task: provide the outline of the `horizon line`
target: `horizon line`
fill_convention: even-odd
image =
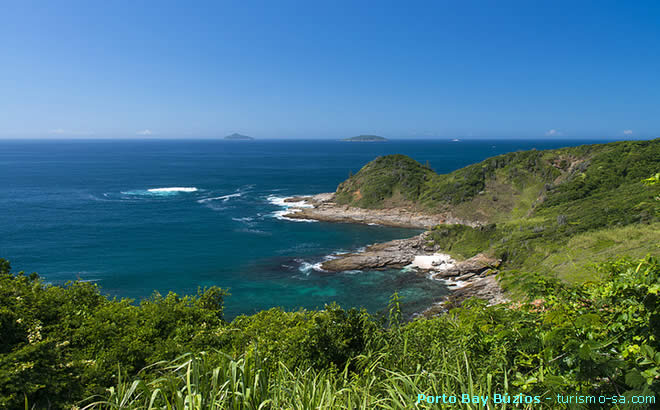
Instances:
[[[111,140],[134,141],[160,141],[165,140],[188,141],[218,141],[234,143],[246,143],[258,141],[327,141],[350,142],[381,143],[389,141],[441,141],[458,142],[466,140],[539,140],[556,141],[579,140],[618,140],[622,141],[633,140],[650,140],[660,138],[660,135],[652,136],[635,136],[628,135],[624,136],[529,136],[523,137],[501,136],[490,137],[478,136],[430,137],[383,137],[387,139],[383,141],[346,141],[346,137],[251,137],[251,140],[228,140],[223,137],[178,137],[156,136],[146,137],[142,136],[136,137],[78,137],[66,136],[44,137],[4,137],[0,136],[0,140],[7,141],[107,141]]]

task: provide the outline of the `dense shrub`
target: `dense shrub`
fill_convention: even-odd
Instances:
[[[314,403],[323,408],[396,408],[413,406],[417,394],[443,392],[484,394],[500,392],[550,397],[556,394],[646,395],[657,396],[660,391],[660,353],[658,349],[660,322],[660,266],[655,258],[638,261],[619,259],[597,267],[601,280],[573,286],[541,275],[509,272],[504,281],[525,290],[531,302],[492,306],[476,300],[437,318],[400,323],[396,297],[391,308],[390,320],[384,324],[363,311],[342,309],[333,305],[321,311],[285,312],[276,308],[226,323],[221,318],[223,292],[215,287],[194,297],[155,296],[139,305],[103,297],[93,284],[73,283],[65,287],[46,286],[34,275],[12,274],[3,260],[0,281],[0,338],[0,406],[17,409],[26,400],[38,407],[65,407],[89,397],[88,402],[125,402],[126,408],[143,408],[151,398],[161,405],[194,396],[225,409],[229,399],[238,408],[277,408]]]
[[[163,297],[157,294],[137,306],[129,300],[108,299],[91,283],[75,282],[63,287],[45,285],[36,274],[10,274],[8,262],[1,259],[2,265],[0,276],[0,408],[17,408],[23,404],[25,394],[39,407],[76,401],[87,395],[101,393],[116,379],[118,364],[125,371],[132,374],[157,360],[170,360],[187,351],[198,351],[219,346],[214,331],[224,324],[222,316],[222,302],[225,292],[215,287],[206,290],[193,297],[182,297],[172,294]]]

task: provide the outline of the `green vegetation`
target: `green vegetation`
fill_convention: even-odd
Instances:
[[[340,203],[348,203],[367,208],[376,207],[383,204],[385,200],[394,200],[398,197],[405,201],[414,201],[419,197],[421,187],[434,173],[430,168],[424,167],[412,159],[404,155],[399,154],[380,157],[364,166],[360,172],[338,186],[336,200]]]
[[[640,181],[658,168],[660,161],[660,138],[649,141],[630,141],[591,145],[539,151],[535,150],[515,152],[496,156],[447,174],[439,175],[408,157],[401,155],[391,155],[378,158],[364,166],[360,171],[341,184],[337,190],[340,202],[366,208],[379,208],[387,206],[387,201],[396,191],[398,183],[405,183],[405,198],[409,205],[431,211],[441,211],[471,208],[471,218],[486,222],[497,222],[498,218],[509,219],[516,206],[533,212],[540,203],[549,206],[581,199],[597,194],[614,190],[626,183],[635,181],[641,187]],[[529,188],[536,188],[533,203],[524,204],[520,203]],[[492,214],[486,208],[498,208],[498,214]],[[499,199],[506,201],[506,206],[498,206]],[[383,178],[382,173],[388,174],[390,178]],[[481,196],[487,201],[479,201]],[[358,190],[362,195],[355,195]]]
[[[539,275],[521,273],[503,278],[525,292],[529,301],[488,307],[482,301],[473,300],[443,316],[401,323],[398,297],[392,299],[388,317],[378,318],[354,309],[347,311],[333,305],[321,311],[284,312],[277,308],[225,322],[222,317],[223,291],[214,287],[194,297],[156,296],[136,307],[125,300],[110,300],[100,295],[97,287],[88,283],[72,283],[65,287],[44,285],[36,275],[10,274],[9,264],[3,261],[0,279],[0,408],[23,408],[25,402],[37,408],[69,408],[73,406],[100,408],[278,409],[282,408],[369,409],[430,408],[443,406],[416,403],[418,394],[525,395],[538,396],[542,402],[525,408],[562,408],[554,399],[558,395],[606,395],[630,402],[632,396],[648,396],[648,400],[658,400],[660,391],[660,297],[660,263],[651,257],[640,260],[621,259],[596,267],[599,280],[574,286]],[[510,403],[497,408],[521,408]],[[624,408],[654,408],[650,405]],[[484,405],[461,406],[476,409]]]
[[[504,259],[503,268],[541,272],[571,281],[577,281],[590,278],[588,265],[593,262],[603,262],[616,255],[640,256],[657,252],[660,241],[660,206],[656,199],[660,194],[660,184],[654,184],[656,170],[660,168],[660,139],[649,141],[636,141],[574,147],[554,150],[517,152],[498,156],[445,175],[439,175],[408,157],[401,155],[380,157],[366,165],[356,174],[340,185],[337,190],[337,202],[368,208],[374,208],[404,205],[429,212],[446,211],[465,220],[482,222],[482,227],[440,225],[433,230],[433,239],[441,248],[459,259],[468,258],[482,251]]]

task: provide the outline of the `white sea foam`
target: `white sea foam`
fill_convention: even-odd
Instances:
[[[360,252],[359,250],[354,252],[348,251],[343,249],[340,249],[336,250],[330,254],[324,256],[322,260],[327,261],[337,259],[344,255],[351,253]]]
[[[254,234],[259,235],[270,236],[273,234],[272,233],[256,229],[236,229],[238,230],[234,230],[234,232],[245,233]]]
[[[453,290],[462,288],[469,284],[469,282],[467,281],[454,280],[444,279],[438,279],[448,287]]]
[[[300,211],[299,207],[300,208],[310,208],[314,205],[309,204],[305,201],[291,202],[285,202],[286,199],[292,197],[270,195],[266,198],[271,204],[284,208],[281,210],[275,211],[270,215],[273,217],[280,220],[285,220],[297,222],[317,222],[319,221],[308,219],[299,219],[289,218],[285,216],[285,215]]]
[[[308,219],[301,219],[291,218],[284,216],[298,211],[300,210],[294,209],[285,209],[283,210],[275,211],[270,215],[273,217],[280,220],[284,220],[296,222],[317,222],[319,221]]]
[[[149,189],[146,191],[153,193],[175,192],[195,192],[199,190],[195,187],[166,187],[164,188],[155,188]]]
[[[221,200],[226,203],[229,199],[242,196],[242,193],[238,193],[230,194],[216,197],[208,198],[201,199],[196,202],[200,203],[204,203],[217,200]]]
[[[254,218],[250,217],[243,217],[239,218],[232,218],[233,221],[240,222],[250,222],[254,220]]]
[[[283,196],[269,195],[266,199],[272,204],[278,206],[289,208],[291,207],[300,208],[311,208],[314,206],[310,204],[305,201],[289,202],[284,201],[292,196]]]
[[[139,196],[168,196],[177,195],[180,193],[188,193],[197,192],[199,188],[193,187],[164,187],[162,188],[152,188],[144,190],[139,190],[123,191],[120,193],[124,195]]]
[[[309,273],[313,271],[322,272],[327,272],[321,268],[322,262],[315,263],[311,263],[300,259],[295,259],[296,262],[300,263],[298,270],[302,273],[309,275]]]

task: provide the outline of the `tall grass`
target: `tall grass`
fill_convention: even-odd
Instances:
[[[465,355],[461,359],[447,358],[437,371],[429,372],[417,366],[417,372],[409,373],[387,369],[381,364],[388,359],[386,353],[358,357],[341,370],[290,369],[280,363],[275,371],[270,372],[261,366],[257,357],[245,356],[235,359],[224,356],[220,363],[212,367],[209,354],[185,355],[169,363],[158,363],[143,370],[143,376],[157,375],[150,380],[146,377],[133,380],[118,378],[116,387],[109,388],[104,398],[91,398],[82,409],[175,409],[196,410],[219,409],[373,409],[442,408],[486,409],[529,408],[506,404],[494,405],[492,401],[487,404],[460,403],[460,395],[492,397],[494,393],[509,394],[506,372],[504,385],[495,385],[491,374],[477,374]],[[459,396],[458,404],[430,404],[424,401],[416,402],[419,394],[434,396],[444,394]],[[353,365],[358,371],[349,370]]]

